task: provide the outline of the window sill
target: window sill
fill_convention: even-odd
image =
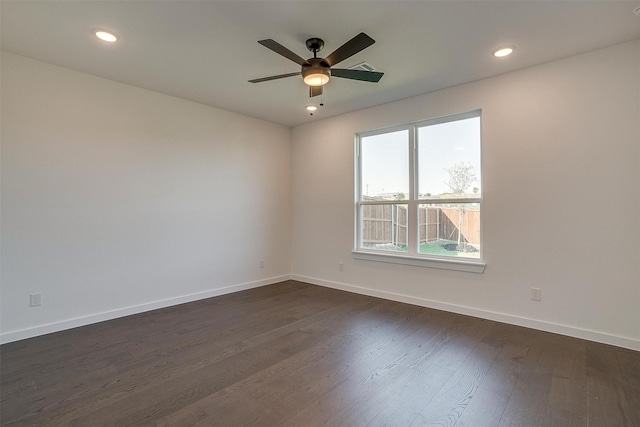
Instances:
[[[486,264],[480,260],[476,261],[451,259],[445,259],[427,258],[406,256],[375,252],[367,252],[359,250],[360,251],[353,251],[354,258],[360,260],[381,262],[422,267],[443,269],[474,273],[483,273],[485,268]]]

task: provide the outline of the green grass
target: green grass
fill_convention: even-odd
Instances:
[[[466,258],[480,258],[480,252],[465,252],[451,251],[443,247],[448,244],[457,245],[457,240],[436,240],[438,241],[427,243],[422,243],[418,252],[425,255],[436,255]],[[394,246],[388,251],[407,252],[407,246]],[[478,245],[472,245],[477,249],[478,249]]]
[[[419,248],[419,253],[424,254],[434,255],[449,256],[455,256],[471,258],[480,258],[480,252],[465,252],[451,251],[444,248],[444,245],[450,243],[457,244],[457,241],[451,240],[440,240],[432,242],[421,244]],[[398,250],[401,252],[406,252],[408,248],[403,247]]]
[[[453,244],[457,244],[457,241],[449,240],[440,240],[428,243],[424,243],[420,245],[419,252],[425,254],[437,255],[452,256],[456,256],[470,258],[480,258],[480,252],[467,252],[451,251],[444,248],[444,245],[449,243]],[[478,247],[474,245],[477,249]]]

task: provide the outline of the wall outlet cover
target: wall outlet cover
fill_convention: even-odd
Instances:
[[[30,307],[32,307],[41,306],[42,300],[42,294],[40,293],[31,293],[30,296]]]

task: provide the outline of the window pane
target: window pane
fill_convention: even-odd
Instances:
[[[480,258],[480,205],[476,203],[464,203],[460,204],[420,204],[418,210],[419,232],[419,253],[424,254],[459,257]]]
[[[364,205],[361,207],[362,211],[361,233],[362,239],[362,249],[401,252],[407,252],[408,211],[406,204],[386,205]]]
[[[361,192],[363,200],[407,200],[409,195],[409,181],[408,130],[404,130],[361,138]]]
[[[420,199],[431,198],[469,198],[480,197],[481,190],[480,141],[480,117],[471,118],[427,126],[418,128],[418,162],[419,174],[418,191]]]

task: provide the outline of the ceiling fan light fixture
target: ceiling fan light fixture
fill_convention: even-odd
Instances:
[[[303,82],[309,86],[316,87],[325,85],[330,80],[330,74],[328,70],[323,68],[311,68],[303,72]]]

